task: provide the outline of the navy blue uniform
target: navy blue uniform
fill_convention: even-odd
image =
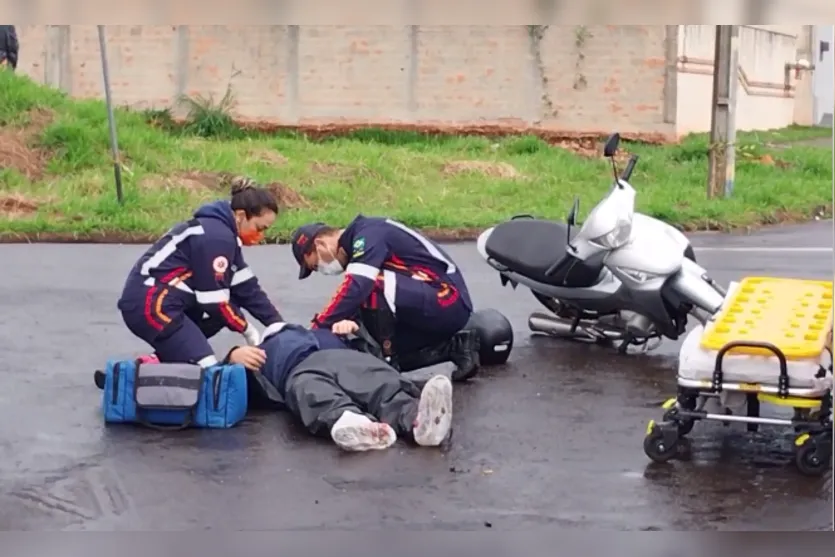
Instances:
[[[248,325],[241,308],[245,309],[266,326],[282,322],[281,316],[260,287],[257,279],[244,261],[233,212],[228,201],[221,201],[205,205],[196,211],[192,220],[175,225],[141,257],[130,271],[117,305],[130,331],[151,345],[161,362],[191,362],[206,366],[217,363],[207,339],[224,327],[236,332],[244,332]]]
[[[464,278],[455,264],[443,249],[417,232],[391,219],[367,217],[359,215],[346,228],[341,235],[339,245],[350,257],[342,283],[329,303],[313,320],[313,327],[329,328],[335,323],[344,319],[355,319],[363,307],[374,309],[384,302],[394,315],[396,322],[396,343],[399,351],[411,351],[449,338],[464,327],[472,314],[473,306]]]

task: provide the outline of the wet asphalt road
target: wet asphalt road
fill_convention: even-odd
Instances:
[[[526,319],[537,303],[527,291],[504,289],[470,243],[448,248],[467,274],[477,307],[496,307],[512,319],[517,342],[508,365],[485,370],[476,381],[456,388],[454,438],[443,451],[400,445],[386,452],[345,456],[327,442],[310,439],[283,414],[259,415],[234,430],[166,434],[124,427],[103,428],[99,412],[100,392],[92,385],[92,371],[111,356],[134,355],[143,349],[122,326],[114,304],[126,273],[142,246],[0,245],[3,273],[0,279],[0,334],[5,356],[0,377],[0,530],[48,530],[323,529],[377,529],[382,525],[406,529],[515,529],[546,526],[628,530],[651,529],[832,529],[832,478],[804,479],[791,467],[791,445],[787,432],[773,429],[752,437],[738,429],[699,424],[693,434],[693,459],[666,466],[651,465],[641,449],[646,420],[660,417],[659,403],[675,392],[675,343],[669,342],[652,355],[619,357],[604,349],[530,336]],[[706,235],[693,237],[698,259],[721,283],[755,274],[832,279],[832,223],[828,222],[766,231],[749,236]],[[335,279],[316,276],[299,288],[287,248],[271,246],[248,249],[247,259],[287,317],[304,322],[324,304]],[[227,332],[216,344],[221,352],[236,338]]]

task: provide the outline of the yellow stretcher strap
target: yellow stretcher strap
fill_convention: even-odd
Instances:
[[[726,301],[722,310],[714,322],[708,324],[701,339],[701,346],[708,350],[719,350],[728,343],[734,341],[764,342],[772,344],[780,349],[789,360],[816,358],[822,353],[833,325],[833,282],[761,277],[747,277],[741,281],[735,291]],[[774,355],[763,348],[749,347],[732,348],[731,353],[769,356]]]

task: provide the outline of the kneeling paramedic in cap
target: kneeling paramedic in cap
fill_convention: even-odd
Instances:
[[[175,225],[140,258],[129,273],[118,306],[130,331],[153,347],[156,359],[162,362],[196,363],[206,368],[218,362],[207,339],[225,328],[243,334],[249,344],[255,345],[260,342],[258,330],[248,323],[240,308],[246,309],[266,327],[282,322],[282,317],[260,287],[257,279],[244,261],[241,246],[258,244],[263,238],[263,231],[274,223],[278,209],[275,197],[267,190],[258,187],[246,178],[236,178],[232,184],[231,200],[209,203],[196,211],[192,220]],[[264,358],[256,358],[246,362],[237,362],[256,369]]]
[[[315,270],[327,275],[345,273],[345,277],[329,303],[313,320],[312,327],[330,329],[343,320],[361,320],[369,333],[380,346],[383,358],[402,372],[450,361],[457,365],[452,377],[456,381],[465,380],[475,375],[479,367],[478,338],[476,331],[463,330],[470,318],[473,308],[467,287],[458,267],[439,246],[399,222],[384,218],[373,218],[359,215],[346,228],[341,230],[319,223],[305,225],[296,230],[292,237],[292,248],[295,259],[301,265],[299,279],[305,278]]]
[[[232,348],[226,362],[246,361],[256,358],[261,351],[267,355],[261,370],[249,376],[258,383],[256,393],[264,394],[269,401],[286,407],[314,436],[329,436],[340,448],[350,451],[362,451],[388,448],[399,438],[407,438],[422,446],[439,446],[448,435],[452,418],[452,383],[443,375],[435,375],[420,389],[396,370],[373,355],[351,349],[342,339],[330,331],[321,329],[308,330],[301,326],[281,323],[265,328],[260,347],[246,346]]]

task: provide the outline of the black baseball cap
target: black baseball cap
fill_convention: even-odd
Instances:
[[[299,279],[307,278],[311,274],[312,270],[305,265],[304,256],[309,253],[313,246],[313,242],[316,236],[324,229],[329,227],[323,223],[312,223],[304,225],[296,229],[291,236],[292,252],[297,262],[300,266]]]

